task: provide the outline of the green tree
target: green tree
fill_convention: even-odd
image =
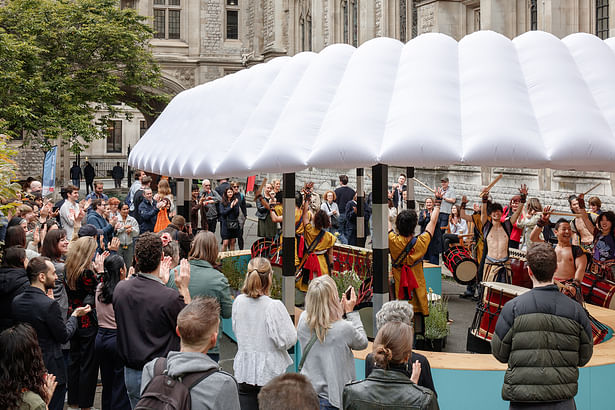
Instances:
[[[16,180],[16,165],[14,158],[16,155],[16,151],[10,148],[8,144],[8,137],[4,135],[0,135],[0,211],[5,211],[17,205],[11,201],[16,198],[21,188],[20,184],[12,182]]]
[[[26,142],[35,141],[46,151],[60,139],[69,142],[72,152],[79,152],[92,140],[106,136],[107,117],[121,115],[114,106],[122,102],[139,109],[150,124],[168,103],[168,97],[155,91],[160,85],[160,72],[149,47],[152,31],[143,18],[132,9],[119,9],[117,0],[8,0],[0,10],[0,114],[6,126],[0,130],[12,136],[24,133]],[[108,111],[109,115],[95,122],[95,112]]]

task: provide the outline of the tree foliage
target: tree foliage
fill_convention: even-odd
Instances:
[[[108,111],[112,117],[119,114],[114,106],[121,102],[137,108],[150,120],[157,115],[167,102],[167,96],[154,91],[160,84],[160,73],[149,47],[152,31],[143,18],[131,9],[119,9],[117,0],[8,0],[0,11],[0,117],[7,125],[2,131],[14,136],[24,133],[26,141],[33,140],[46,150],[55,144],[53,140],[62,139],[69,142],[72,150],[79,153],[92,139],[105,137],[106,116],[97,122],[94,121],[96,111]]]
[[[4,135],[0,135],[0,211],[5,211],[5,210],[15,206],[15,204],[9,201],[17,197],[18,193],[21,189],[21,186],[17,183],[13,182],[16,178],[16,164],[14,160],[17,153],[8,144],[8,137]]]

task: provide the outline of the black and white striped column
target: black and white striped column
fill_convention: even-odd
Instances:
[[[388,207],[387,203],[388,181],[388,166],[383,164],[379,164],[372,167],[372,194],[373,198],[372,213],[373,235],[372,241],[373,257],[372,265],[373,273],[373,302],[374,324],[374,336],[377,332],[376,325],[376,314],[389,299],[388,260],[389,251],[388,246]]]
[[[365,194],[364,183],[364,168],[356,168],[357,186],[357,217],[356,221],[357,225],[357,246],[361,247],[365,247],[365,235],[366,237],[364,226],[365,228],[364,219],[364,198]]]
[[[283,176],[283,191],[284,195],[283,206],[283,219],[282,268],[283,272],[282,283],[282,300],[294,324],[295,308],[295,218],[295,173],[285,173]]]
[[[406,172],[407,180],[406,178],[407,192],[407,209],[415,210],[417,209],[416,204],[415,198],[414,183],[415,171],[414,167],[407,167]]]

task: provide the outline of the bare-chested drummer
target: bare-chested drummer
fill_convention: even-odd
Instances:
[[[515,212],[507,219],[503,223],[501,220],[503,209],[501,205],[497,203],[492,203],[488,208],[488,200],[489,192],[484,189],[481,193],[482,200],[481,219],[483,226],[483,235],[485,239],[485,251],[486,255],[483,273],[483,281],[492,282],[500,282],[511,283],[511,269],[509,257],[509,241],[513,226],[519,217],[524,206],[519,206]],[[519,190],[522,204],[526,203],[527,193],[527,187],[524,183]]]
[[[562,285],[567,287],[564,293],[582,302],[581,285],[584,276],[587,263],[587,257],[582,248],[572,244],[572,239],[573,233],[570,222],[562,218],[556,222],[554,231],[557,239],[557,244],[555,250],[557,257],[557,269],[553,279]],[[531,232],[530,239],[533,242],[545,242],[544,237],[540,237],[544,227],[548,227],[551,209],[550,207],[545,207],[541,218],[536,226]]]

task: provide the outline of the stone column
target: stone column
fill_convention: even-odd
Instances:
[[[480,5],[481,30],[491,30],[502,34],[510,38],[515,37],[516,6],[515,1],[509,0],[481,0]]]
[[[284,195],[283,206],[283,228],[282,259],[283,263],[282,292],[282,300],[294,324],[295,304],[295,259],[294,255],[295,243],[295,173],[285,173],[283,176],[283,191]]]
[[[373,212],[372,216],[373,228],[373,236],[372,240],[373,258],[372,262],[373,276],[373,299],[374,327],[374,334],[377,334],[376,323],[376,314],[389,299],[388,262],[389,249],[388,248],[388,207],[387,203],[388,179],[388,166],[384,164],[379,164],[372,167],[372,178]]]

